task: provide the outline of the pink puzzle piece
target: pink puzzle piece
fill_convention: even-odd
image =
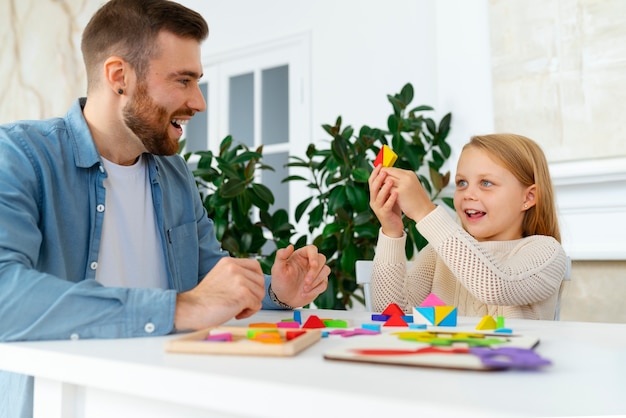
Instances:
[[[229,332],[225,333],[213,334],[207,336],[205,339],[206,341],[219,342],[231,342],[232,340],[232,334]]]
[[[438,297],[433,293],[432,293],[427,296],[427,297],[420,305],[420,307],[427,307],[442,306],[446,306],[446,303],[444,302]]]

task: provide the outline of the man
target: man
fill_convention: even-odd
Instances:
[[[214,326],[233,318],[246,318],[261,309],[283,309],[307,304],[326,289],[329,269],[313,245],[295,251],[291,246],[278,252],[271,276],[264,276],[257,261],[231,258],[221,251],[213,229],[200,200],[194,179],[182,158],[176,154],[183,125],[196,113],[207,108],[197,84],[202,74],[200,46],[208,34],[207,24],[199,14],[167,0],[111,0],[95,13],[83,33],[82,48],[88,79],[87,99],[79,99],[63,118],[7,124],[0,128],[0,341],[58,339],[139,337]],[[0,417],[32,416],[32,378],[0,371]]]

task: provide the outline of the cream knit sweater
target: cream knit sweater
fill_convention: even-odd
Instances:
[[[406,235],[400,238],[389,238],[380,231],[371,279],[373,311],[381,312],[393,301],[409,312],[418,305],[432,292],[449,306],[456,306],[458,315],[481,317],[485,315],[502,316],[508,318],[553,319],[558,292],[566,271],[567,257],[561,245],[552,237],[536,235],[516,240],[502,241],[478,242],[453,220],[443,207],[438,207],[416,225],[418,230],[430,243],[418,253],[411,269],[407,273],[405,250]]]

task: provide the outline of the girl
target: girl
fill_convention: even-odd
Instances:
[[[457,313],[462,316],[504,316],[508,318],[553,319],[560,285],[566,272],[567,258],[561,245],[554,197],[546,158],[539,146],[527,137],[510,134],[474,136],[463,148],[457,167],[454,205],[462,227],[450,217],[447,211],[432,202],[414,172],[395,168],[375,167],[369,179],[371,206],[381,224],[371,281],[373,308],[380,312],[393,301],[408,311],[420,304],[430,293],[434,293],[448,305],[457,307]],[[402,220],[402,213],[416,222],[417,229],[430,243],[419,252],[410,271],[406,271],[405,236]]]

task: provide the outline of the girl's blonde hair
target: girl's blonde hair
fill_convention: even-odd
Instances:
[[[559,243],[561,240],[553,187],[546,158],[541,148],[532,140],[524,136],[512,134],[493,134],[487,135],[474,136],[463,148],[472,147],[485,151],[507,169],[526,187],[536,184],[535,198],[536,204],[525,212],[522,226],[523,236],[538,235],[553,236]]]

